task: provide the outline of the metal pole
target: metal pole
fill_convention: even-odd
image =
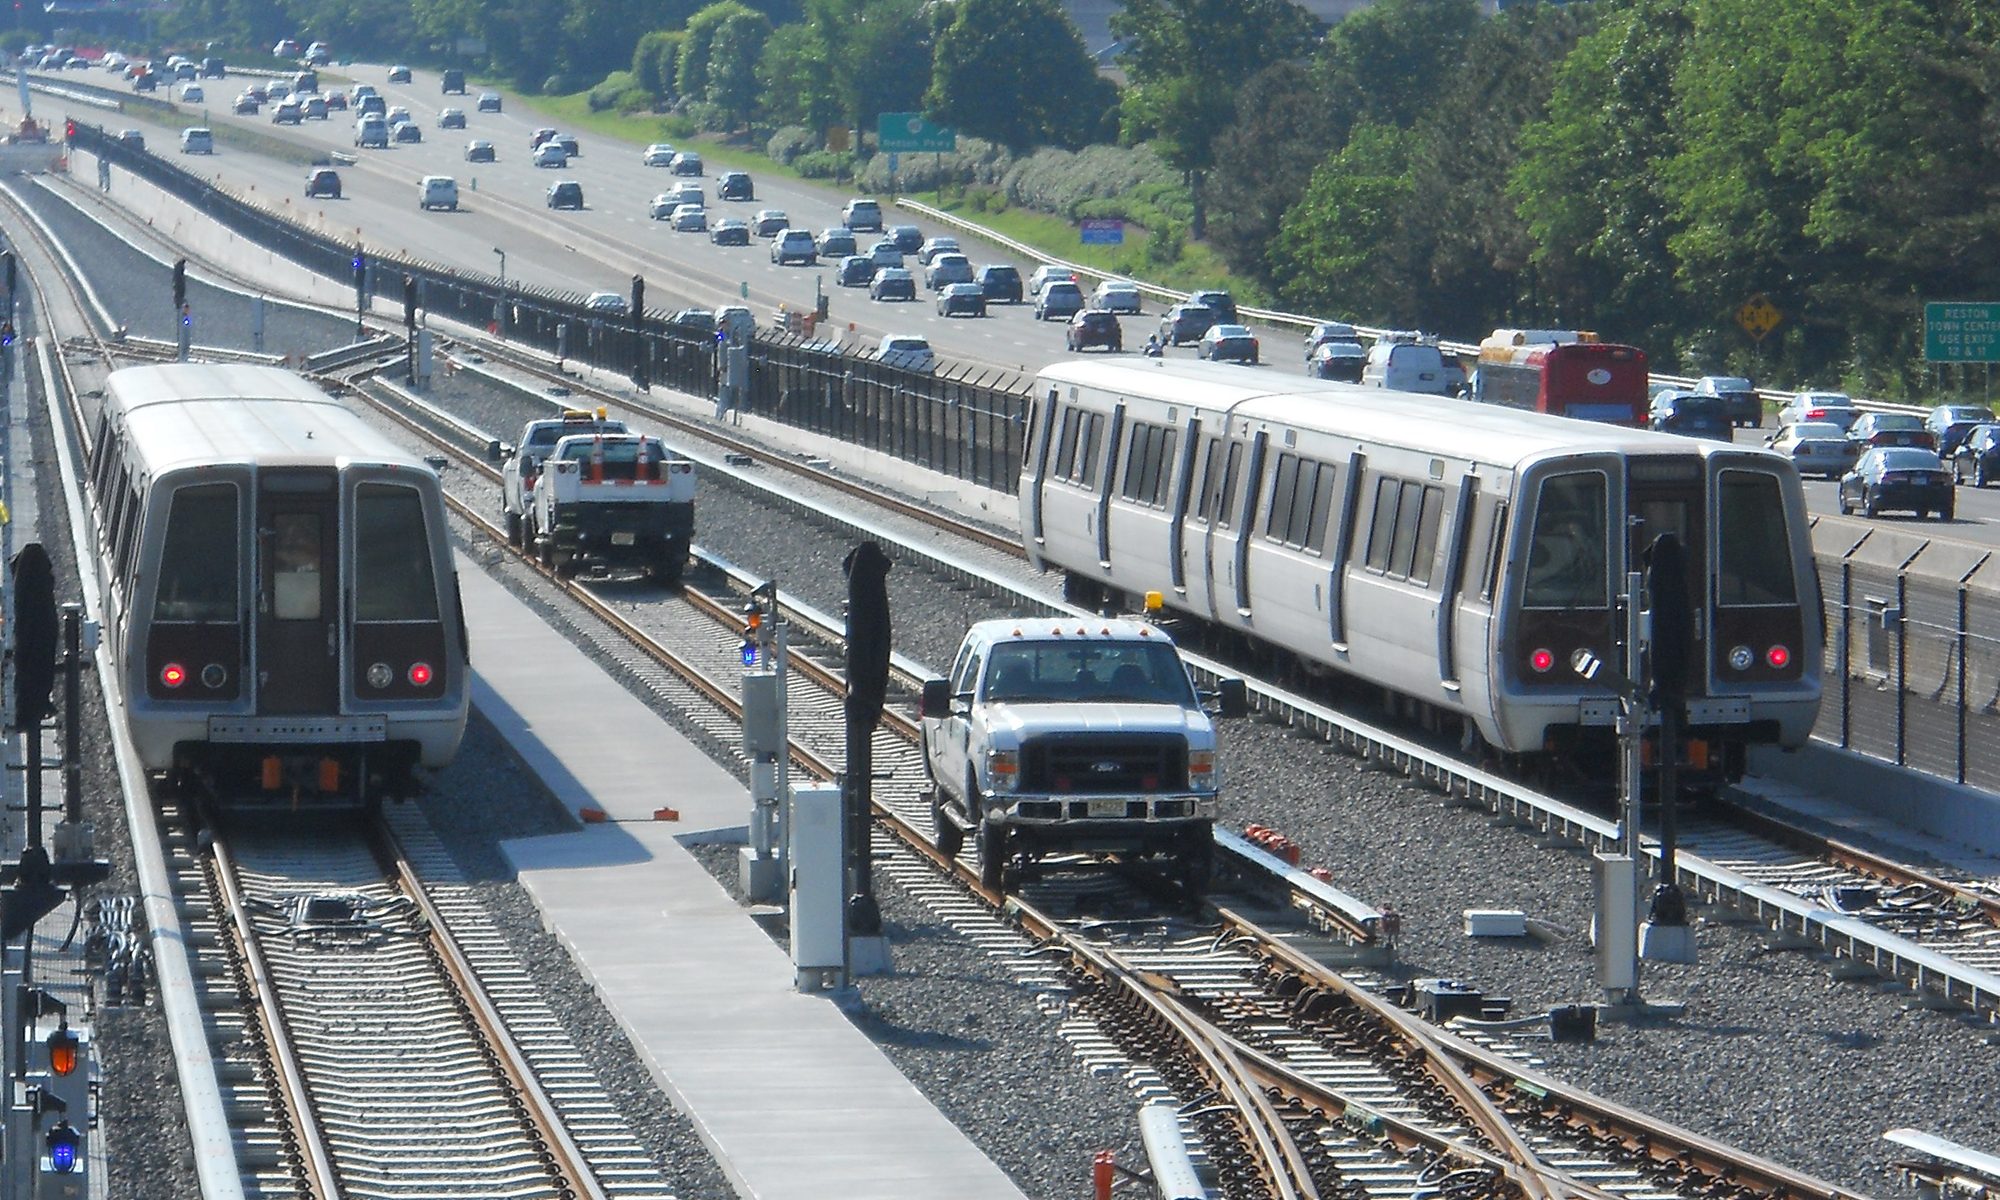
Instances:
[[[1957,703],[1956,709],[1955,778],[1960,785],[1965,784],[1967,772],[1967,707],[1968,697],[1966,675],[1968,644],[1967,622],[1969,617],[1967,588],[1961,582],[1958,592],[1958,611],[1956,647]]]
[[[62,782],[64,821],[73,823],[83,820],[81,776],[80,731],[80,699],[82,664],[82,611],[80,605],[73,603],[62,606],[64,646],[64,682],[63,771]],[[63,840],[58,830],[58,848],[62,846]]]
[[[1907,593],[1907,576],[1899,572],[1897,582],[1896,668],[1895,673],[1896,709],[1896,763],[1900,766],[1907,766],[1907,700],[1908,696],[1907,647],[1908,634]]]

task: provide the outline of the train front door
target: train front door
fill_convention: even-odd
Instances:
[[[258,713],[264,715],[339,712],[339,556],[337,475],[330,469],[299,469],[265,472],[260,476],[257,519],[259,574],[257,645]]]

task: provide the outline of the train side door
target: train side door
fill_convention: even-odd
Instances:
[[[340,551],[337,476],[332,469],[309,468],[272,471],[260,474],[258,493],[257,697],[259,715],[312,713],[331,714],[340,711],[339,614]]]
[[[1449,532],[1449,541],[1438,614],[1437,635],[1439,674],[1440,682],[1450,691],[1457,692],[1460,686],[1458,628],[1464,576],[1470,552],[1471,529],[1479,495],[1480,479],[1467,473],[1461,479]]]
[[[1262,491],[1262,482],[1269,438],[1268,430],[1260,430],[1254,435],[1247,472],[1242,486],[1240,506],[1234,511],[1234,581],[1237,615],[1246,620],[1251,616],[1250,568],[1249,557],[1252,527],[1256,518]]]
[[[1170,501],[1169,550],[1170,581],[1178,597],[1185,597],[1187,592],[1186,549],[1186,528],[1191,506],[1198,503],[1198,497],[1193,496],[1201,440],[1202,422],[1199,417],[1191,417],[1184,430],[1179,453],[1173,467],[1173,484]]]
[[[1026,478],[1022,482],[1021,493],[1027,510],[1026,521],[1028,536],[1036,547],[1045,544],[1043,509],[1043,488],[1048,475],[1049,457],[1058,397],[1058,390],[1051,387],[1029,417],[1032,442],[1027,458]]]

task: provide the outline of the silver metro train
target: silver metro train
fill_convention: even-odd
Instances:
[[[1577,650],[1622,663],[1621,581],[1658,534],[1672,530],[1686,547],[1690,596],[1697,599],[1685,753],[1696,782],[1740,776],[1748,744],[1803,745],[1818,715],[1824,631],[1803,495],[1792,463],[1769,452],[1442,398],[1270,375],[1230,366],[1129,361],[1057,363],[1037,377],[1019,492],[1023,538],[1035,564],[1064,572],[1067,595],[1080,603],[1113,605],[1158,590],[1169,607],[1293,656],[1306,667],[1375,685],[1472,742],[1549,765],[1610,748],[1617,701],[1608,680],[1589,681],[1570,668]]]
[[[224,800],[343,807],[410,795],[416,767],[442,767],[454,758],[467,720],[470,684],[467,644],[439,482],[435,471],[385,438],[334,399],[294,373],[259,366],[179,364],[122,369],[109,375],[89,460],[106,631],[126,696],[124,717],[145,768],[183,786],[203,786]]]

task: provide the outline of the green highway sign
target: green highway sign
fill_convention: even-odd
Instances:
[[[879,149],[885,152],[951,152],[956,150],[956,132],[952,128],[933,124],[920,113],[883,113],[878,115],[878,131]]]
[[[1925,304],[1924,357],[1927,362],[1971,363],[2000,362],[2000,302],[1932,302]]]

